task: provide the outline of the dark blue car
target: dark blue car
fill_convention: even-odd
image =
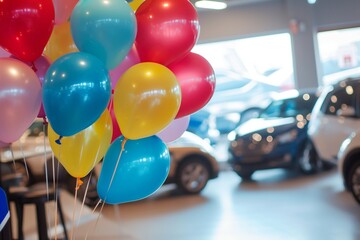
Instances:
[[[294,90],[281,94],[270,103],[270,105],[261,112],[258,118],[252,119],[239,126],[236,130],[231,132],[228,136],[230,143],[229,149],[230,155],[229,162],[235,172],[244,180],[250,179],[253,173],[258,170],[277,168],[287,168],[292,169],[301,167],[300,161],[303,154],[304,147],[307,140],[307,126],[310,119],[310,114],[318,96],[316,90],[299,92]]]

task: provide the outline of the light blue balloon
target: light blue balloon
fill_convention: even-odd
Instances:
[[[81,0],[73,10],[70,20],[72,36],[77,48],[81,51],[91,53],[103,61],[109,70],[113,69],[121,63],[127,55],[131,48],[134,42],[137,30],[136,18],[133,11],[127,2],[123,0]]]
[[[122,135],[112,143],[105,156],[97,186],[97,190],[99,195],[102,200],[109,204],[117,204],[139,200],[147,197],[153,193],[162,186],[168,175],[170,167],[170,156],[168,148],[161,139],[156,136],[149,137],[136,140],[126,140],[123,151],[119,160],[119,157],[124,139]]]
[[[109,74],[104,64],[96,57],[87,53],[77,52],[65,55],[56,60],[49,68],[46,73],[43,85],[43,104],[46,115],[54,131],[61,136],[70,136],[75,134],[88,127],[96,121],[101,115],[108,105],[111,95],[111,84]]]

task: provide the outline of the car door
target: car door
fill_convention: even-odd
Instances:
[[[356,83],[354,86],[348,85],[333,91],[326,97],[316,120],[317,122],[316,126],[311,127],[317,133],[313,134],[313,142],[320,157],[325,160],[336,162],[337,154],[341,144],[345,138],[349,136],[352,132],[360,128],[359,110],[359,87]]]

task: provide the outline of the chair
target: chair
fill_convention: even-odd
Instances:
[[[19,174],[13,173],[12,174],[10,165],[1,163],[3,167],[1,176],[3,179],[10,176],[14,178],[14,181],[10,184],[4,187],[4,188],[7,193],[9,202],[13,202],[15,204],[16,214],[18,222],[18,226],[17,230],[18,234],[18,239],[20,240],[24,239],[23,228],[23,210],[25,205],[30,204],[35,205],[36,209],[36,215],[38,234],[40,240],[48,239],[47,223],[46,218],[45,204],[50,201],[55,201],[55,195],[59,197],[60,192],[59,188],[55,189],[53,187],[49,187],[48,192],[44,183],[35,184],[30,186],[23,186],[14,183],[22,181],[19,179]],[[64,230],[64,239],[68,239],[68,234],[67,236],[65,221],[61,205],[60,198],[58,197],[57,200],[57,206],[58,212],[62,226]],[[8,183],[11,181],[7,181]]]

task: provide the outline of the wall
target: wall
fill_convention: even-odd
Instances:
[[[294,75],[297,88],[301,89],[318,86],[318,80],[321,75],[321,71],[318,67],[316,35],[317,31],[356,26],[360,26],[360,0],[319,0],[313,5],[309,5],[306,0],[275,0],[266,2],[234,7],[220,11],[199,11],[199,18],[201,26],[201,31],[199,43],[233,39],[282,32],[290,32],[289,25],[292,20],[299,24],[300,28],[297,33],[291,32],[292,36],[294,64]]]

